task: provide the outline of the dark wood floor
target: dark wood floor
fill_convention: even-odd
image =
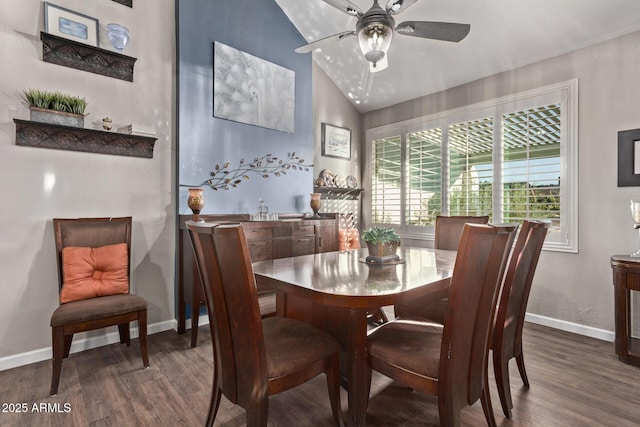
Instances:
[[[205,420],[211,389],[212,353],[207,325],[200,329],[198,348],[190,350],[188,333],[181,336],[169,331],[149,336],[150,368],[144,370],[136,341],[129,347],[116,344],[71,355],[64,363],[58,396],[48,396],[51,370],[49,361],[0,372],[0,426],[202,426]],[[527,323],[524,340],[526,362],[532,387],[527,391],[522,387],[514,361],[510,367],[514,404],[513,421],[502,416],[491,370],[492,398],[498,426],[640,426],[640,369],[619,362],[613,352],[612,344]],[[434,398],[409,390],[375,373],[366,424],[373,426],[438,426],[437,404]],[[303,386],[270,399],[269,426],[332,426],[332,420],[324,377],[320,376]],[[222,426],[242,426],[245,422],[244,411],[232,405],[223,397],[216,424]],[[463,410],[462,423],[466,426],[486,426],[480,403]],[[7,413],[15,408],[15,404],[26,404],[27,413]],[[346,395],[342,392],[343,411],[347,408]]]

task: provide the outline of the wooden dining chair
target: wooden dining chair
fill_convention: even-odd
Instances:
[[[510,390],[508,363],[514,357],[524,384],[528,389],[529,383],[524,364],[522,344],[522,332],[528,299],[534,275],[548,229],[550,225],[546,222],[525,220],[518,234],[505,275],[498,302],[491,346],[495,378],[503,412],[508,419],[512,417],[511,411],[513,407]],[[448,307],[448,300],[425,295],[421,297],[413,297],[411,301],[404,301],[398,304],[400,316],[416,316],[434,323],[443,324]]]
[[[435,232],[434,249],[457,250],[463,228],[465,223],[486,224],[489,222],[489,216],[436,216],[435,227]]]
[[[457,250],[463,228],[466,223],[479,224],[487,224],[489,220],[489,216],[436,216],[434,248],[444,250]],[[421,299],[415,300],[412,296],[409,300],[401,299],[394,304],[394,313],[396,317],[402,316],[407,314],[416,315],[416,307],[420,310],[424,303]],[[448,293],[448,289],[444,288],[437,294],[430,294],[426,301],[431,305],[433,310],[439,307],[443,314],[447,303]],[[436,300],[440,304],[433,304]]]
[[[140,350],[144,367],[149,367],[147,348],[147,302],[142,297],[130,294],[130,262],[132,217],[122,217],[120,218],[105,218],[53,219],[53,223],[58,269],[59,295],[59,307],[53,312],[51,319],[53,356],[52,361],[52,376],[50,394],[55,395],[58,389],[63,359],[68,357],[74,333],[86,331],[118,325],[120,342],[130,346],[130,322],[137,321],[138,325]]]
[[[519,372],[525,387],[529,388],[529,383],[524,364],[522,341],[522,334],[527,304],[534,275],[550,223],[537,221],[524,221],[513,251],[512,257],[507,270],[498,305],[491,348],[493,353],[494,372],[502,408],[505,416],[511,419],[513,406],[510,389],[508,363],[512,358],[516,359]]]
[[[211,332],[214,355],[214,369],[212,393],[206,426],[213,425],[222,395],[245,409],[248,426],[266,426],[268,415],[268,397],[297,386],[324,372],[326,376],[333,417],[336,425],[343,425],[339,387],[339,343],[334,337],[306,323],[292,319],[278,316],[261,319],[256,287],[246,236],[241,225],[222,225],[188,221],[187,226],[196,256],[196,260],[203,286],[205,300],[211,323]]]
[[[511,225],[501,226],[466,224],[463,229],[450,287],[448,308],[443,325],[432,323],[418,317],[397,318],[373,330],[368,337],[368,363],[370,368],[412,388],[437,396],[440,421],[440,426],[460,426],[460,410],[480,399],[488,425],[496,426],[490,398],[487,376],[487,362],[493,315],[499,287],[514,236],[516,227]]]

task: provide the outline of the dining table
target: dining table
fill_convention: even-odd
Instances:
[[[340,362],[343,384],[348,394],[348,425],[364,427],[368,400],[367,334],[369,329],[368,314],[382,307],[393,305],[401,300],[409,301],[415,296],[423,297],[429,293],[440,294],[448,288],[457,253],[453,251],[406,246],[402,245],[397,250],[398,259],[383,263],[367,261],[367,248],[337,252],[329,252],[254,262],[253,268],[258,289],[276,290],[276,315],[286,316],[307,322],[332,334],[339,340],[341,347],[341,358]]]

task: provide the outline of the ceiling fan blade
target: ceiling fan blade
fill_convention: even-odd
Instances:
[[[419,0],[389,0],[386,5],[386,10],[392,15],[396,15],[402,12]]]
[[[307,53],[331,43],[342,39],[346,37],[355,35],[355,31],[346,31],[341,33],[340,33],[320,39],[305,45],[299,47],[295,49],[295,53]]]
[[[363,14],[362,10],[355,4],[348,0],[322,0],[326,3],[352,16],[359,16]]]
[[[395,29],[399,34],[411,36],[453,42],[459,42],[467,36],[470,30],[470,25],[466,24],[439,22],[417,21],[406,21],[399,24]]]

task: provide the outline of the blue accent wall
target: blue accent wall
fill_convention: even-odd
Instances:
[[[312,55],[296,54],[293,49],[307,43],[290,22],[274,0],[176,0],[177,32],[178,128],[177,142],[178,160],[178,214],[189,214],[186,186],[197,185],[208,179],[217,164],[229,163],[232,169],[242,160],[249,161],[267,154],[283,158],[293,151],[308,164],[313,163],[312,110]],[[213,117],[213,44],[215,40],[295,72],[295,132],[291,134]],[[253,175],[236,188],[214,191],[204,185],[205,208],[202,213],[251,213],[256,212],[259,198],[263,198],[271,212],[304,212],[309,210],[309,195],[313,188],[313,168],[308,171],[288,171],[286,175],[263,178]]]

